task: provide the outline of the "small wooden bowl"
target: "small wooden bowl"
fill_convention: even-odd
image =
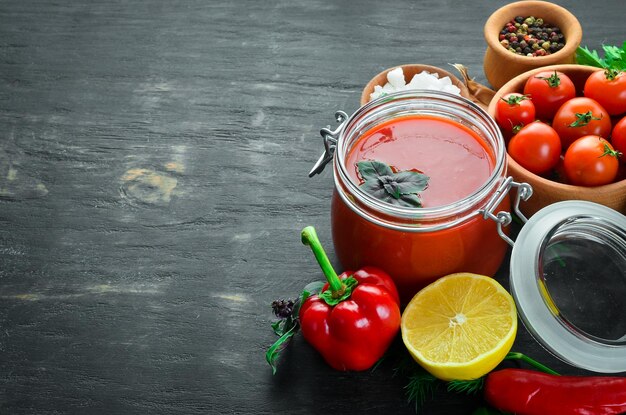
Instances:
[[[502,7],[493,13],[486,22],[484,28],[484,35],[488,46],[484,58],[483,66],[486,77],[494,89],[498,89],[515,76],[536,68],[550,65],[575,63],[575,54],[582,38],[582,28],[576,17],[564,8],[552,3],[541,1],[519,1]],[[532,16],[543,19],[547,22],[560,28],[565,38],[565,46],[560,50],[550,55],[534,57],[528,57],[510,52],[500,44],[499,35],[505,24],[517,16],[527,17]]]
[[[404,76],[407,83],[417,74],[426,71],[433,74],[437,73],[439,78],[448,77],[451,79],[453,85],[457,86],[460,90],[460,93],[464,98],[471,99],[470,93],[465,84],[459,79],[449,72],[434,66],[418,64],[408,64],[400,66],[403,70]],[[360,104],[362,106],[369,102],[371,93],[373,93],[375,85],[384,86],[387,82],[387,73],[398,67],[394,67],[384,70],[378,74],[367,83],[361,95]]]
[[[521,210],[525,215],[530,216],[542,208],[550,204],[561,201],[574,199],[595,202],[612,208],[624,214],[626,213],[626,180],[595,187],[585,187],[564,184],[547,179],[534,174],[524,168],[508,155],[508,174],[512,176],[516,182],[525,182],[533,186],[533,196],[527,201],[520,204]],[[587,66],[569,64],[571,65],[555,65],[536,69],[517,76],[508,82],[498,90],[489,105],[488,111],[491,116],[495,118],[495,110],[498,100],[507,93],[516,92],[522,93],[526,81],[531,77],[542,71],[558,71],[570,76],[577,89],[577,95],[581,96],[584,84],[589,75],[594,72],[603,69]]]

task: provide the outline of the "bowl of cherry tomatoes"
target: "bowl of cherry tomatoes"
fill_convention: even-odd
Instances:
[[[547,205],[564,200],[585,200],[602,204],[626,214],[626,73],[606,70],[594,67],[570,64],[541,67],[524,73],[510,80],[499,89],[490,103],[488,110],[500,127],[507,144],[508,171],[515,181],[529,183],[533,188],[533,196],[521,205],[522,212],[528,217]]]

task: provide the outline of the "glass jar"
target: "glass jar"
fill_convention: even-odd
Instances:
[[[506,148],[501,132],[492,118],[478,106],[462,97],[436,91],[408,91],[386,95],[363,106],[350,117],[340,112],[336,118],[343,123],[334,131],[322,130],[326,151],[310,174],[319,173],[326,163],[332,160],[335,186],[332,198],[331,211],[332,234],[336,255],[344,269],[357,269],[365,265],[376,266],[388,272],[394,280],[404,301],[408,301],[419,289],[440,277],[455,272],[472,272],[493,277],[500,266],[508,248],[505,228],[510,222],[511,201],[507,191],[512,187],[520,185],[506,177]],[[468,196],[444,206],[418,208],[400,207],[382,201],[363,191],[348,175],[346,158],[359,138],[378,125],[403,117],[416,115],[441,118],[469,128],[480,138],[493,161],[494,166],[488,179]],[[531,192],[530,187],[525,187],[517,194],[527,199]]]

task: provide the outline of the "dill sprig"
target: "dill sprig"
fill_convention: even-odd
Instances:
[[[395,376],[401,376],[408,379],[405,389],[405,394],[408,402],[414,404],[416,413],[420,413],[423,406],[428,400],[433,399],[436,390],[442,382],[424,369],[414,361],[412,357],[407,353],[403,353],[397,362],[393,370]]]
[[[425,371],[421,372],[417,372],[410,375],[408,384],[405,386],[406,394],[409,403],[414,402],[416,413],[420,413],[422,407],[427,401],[433,399],[435,392],[441,382],[429,373]]]
[[[460,393],[464,393],[470,395],[474,395],[483,389],[485,377],[481,377],[473,380],[453,380],[448,383],[447,387],[447,391],[451,392]]]

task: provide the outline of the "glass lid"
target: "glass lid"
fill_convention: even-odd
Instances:
[[[567,201],[551,205],[537,212],[522,228],[513,247],[510,270],[511,290],[516,302],[521,319],[528,330],[544,347],[563,360],[575,366],[596,372],[613,373],[626,371],[626,217],[614,210],[595,203],[579,201]]]

